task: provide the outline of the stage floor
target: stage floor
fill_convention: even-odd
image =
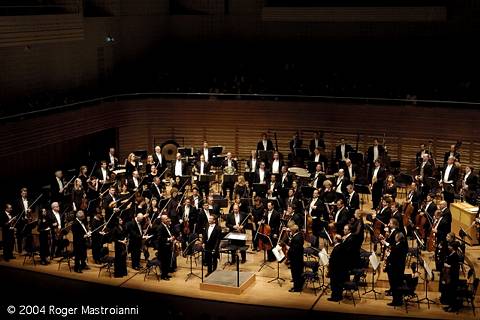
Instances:
[[[99,276],[99,266],[89,262],[90,270],[85,270],[81,275],[70,271],[65,263],[58,271],[58,263],[52,263],[46,266],[38,264],[34,266],[30,263],[23,265],[23,257],[19,256],[10,262],[0,261],[0,265],[54,275],[60,277],[121,287],[186,297],[252,305],[259,305],[280,308],[299,309],[307,311],[334,312],[407,318],[454,319],[460,317],[464,319],[475,319],[471,309],[465,307],[458,315],[442,311],[441,305],[435,304],[428,309],[426,304],[421,304],[419,310],[413,303],[408,309],[408,314],[404,307],[398,308],[389,307],[385,304],[391,301],[391,297],[385,297],[384,292],[389,283],[382,271],[376,284],[376,288],[380,293],[375,301],[373,292],[363,296],[363,289],[360,290],[361,298],[355,292],[356,306],[348,298],[339,303],[327,301],[330,292],[317,291],[316,296],[310,286],[300,293],[290,293],[291,281],[290,271],[285,264],[280,264],[280,275],[286,282],[277,281],[269,282],[277,276],[277,262],[270,263],[258,271],[263,260],[263,252],[247,253],[247,262],[240,265],[241,271],[254,272],[257,280],[240,295],[200,290],[200,279],[196,277],[190,277],[186,280],[190,267],[189,260],[179,256],[177,271],[169,281],[159,280],[152,274],[145,279],[145,274],[129,268],[128,276],[121,278],[108,277],[108,273],[104,272]],[[438,302],[439,297],[437,281],[429,285],[428,297]],[[480,256],[480,249],[476,247],[468,249],[469,259],[475,259],[475,264]],[[425,296],[423,282],[417,286],[417,293],[420,299]],[[199,265],[193,264],[193,272],[201,277],[201,269]],[[221,270],[227,260],[227,256],[223,255],[217,269]],[[477,320],[480,313],[480,296],[477,295]],[[224,270],[235,271],[235,266],[226,265]],[[371,281],[370,273],[366,280]]]

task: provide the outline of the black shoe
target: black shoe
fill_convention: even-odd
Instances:
[[[40,264],[43,265],[47,265],[48,264],[47,261],[41,261]]]
[[[326,300],[334,302],[338,302],[342,300],[343,299],[339,298],[330,297]]]
[[[385,292],[385,296],[391,296],[392,294],[391,290],[386,290]]]
[[[241,264],[242,264],[246,263],[246,260],[241,260]]]
[[[443,307],[443,310],[447,312],[451,312],[450,311],[452,308],[450,306],[447,306]]]
[[[171,279],[165,276],[160,278],[163,280],[168,281]]]
[[[208,277],[211,273],[212,272],[207,272],[209,273],[206,273],[205,277]]]
[[[386,304],[389,306],[401,306],[404,304],[401,302],[391,302]]]
[[[87,265],[86,265],[81,269],[84,270],[90,270],[90,267]]]
[[[74,270],[74,272],[79,273],[84,273],[80,270]]]
[[[290,291],[288,292],[301,292],[302,290],[294,288],[292,288],[288,290]]]

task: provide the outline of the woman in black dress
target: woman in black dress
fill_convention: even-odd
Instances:
[[[383,188],[383,195],[390,195],[390,196],[394,202],[395,201],[397,194],[397,187],[395,182],[395,178],[394,176],[390,174],[387,178],[385,182],[385,184]]]
[[[138,171],[138,162],[136,161],[136,157],[134,153],[131,153],[128,155],[128,159],[127,157],[125,165],[126,173],[126,178],[131,177],[134,171]]]
[[[128,275],[127,268],[127,234],[126,229],[124,226],[124,222],[120,217],[118,225],[117,223],[112,231],[112,239],[114,243],[115,256],[114,263],[114,277],[122,277]]]

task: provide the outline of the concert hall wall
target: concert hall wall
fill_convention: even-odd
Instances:
[[[77,168],[89,158],[88,149],[106,150],[111,146],[117,146],[121,161],[132,151],[145,149],[152,153],[154,142],[158,144],[173,138],[181,145],[199,147],[205,138],[211,146],[220,144],[243,160],[259,139],[261,132],[277,133],[279,150],[286,156],[288,152],[288,143],[295,130],[301,130],[306,144],[311,137],[311,130],[323,130],[328,153],[334,148],[341,136],[355,147],[357,134],[359,138],[359,150],[365,152],[374,137],[381,139],[385,133],[385,140],[391,160],[401,160],[402,171],[414,169],[414,157],[420,143],[433,140],[437,163],[442,164],[444,153],[452,143],[462,139],[461,162],[480,167],[480,129],[478,125],[480,111],[468,109],[412,106],[414,105],[394,106],[368,105],[326,102],[299,102],[224,100],[137,99],[102,103],[70,111],[61,112],[3,124],[0,128],[0,133],[3,138],[0,142],[0,159],[3,188],[10,188],[10,183],[17,185],[46,185],[56,168]]]

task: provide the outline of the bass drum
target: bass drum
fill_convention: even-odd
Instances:
[[[168,140],[166,141],[160,145],[162,149],[162,155],[164,159],[168,161],[172,161],[175,160],[177,152],[179,145],[175,140]]]

